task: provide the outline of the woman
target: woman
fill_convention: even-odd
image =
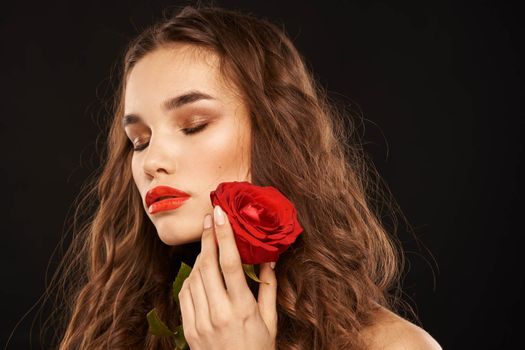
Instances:
[[[399,275],[403,256],[368,203],[367,194],[372,175],[357,144],[348,142],[343,120],[319,88],[292,43],[278,27],[264,20],[215,7],[187,7],[144,31],[130,44],[124,56],[122,74],[109,134],[105,166],[83,203],[97,203],[95,215],[83,226],[70,249],[63,279],[81,276],[76,288],[71,290],[70,316],[59,349],[172,349],[171,339],[150,335],[145,314],[154,307],[172,329],[182,322],[190,349],[441,349],[427,332],[396,314]],[[244,278],[228,218],[218,225],[219,208],[212,206],[209,194],[223,181],[247,181],[260,186],[274,185],[294,203],[303,231],[293,246],[282,254],[274,268],[264,263],[256,273],[270,285],[260,285]],[[182,261],[194,266],[179,295],[181,311],[173,305],[170,286]],[[186,196],[185,200],[165,208],[151,203],[150,196],[158,186],[169,186],[177,196]],[[224,285],[218,268],[222,267]]]

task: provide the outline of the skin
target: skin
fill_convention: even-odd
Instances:
[[[184,282],[179,295],[185,339],[192,350],[209,349],[215,350],[232,349],[275,350],[277,327],[276,296],[277,284],[274,271],[268,263],[261,265],[259,278],[268,284],[261,284],[255,299],[247,283],[230,223],[226,214],[222,224],[210,216],[211,226],[206,229],[203,218],[210,213],[217,214],[208,195],[223,181],[251,181],[250,166],[250,132],[249,113],[238,92],[227,84],[220,74],[216,54],[180,44],[155,50],[144,57],[137,63],[128,76],[125,94],[125,115],[140,116],[140,121],[125,126],[125,132],[135,147],[146,147],[141,151],[134,151],[131,165],[134,180],[143,200],[144,208],[157,230],[160,240],[169,245],[180,245],[201,240],[201,248],[189,276]],[[178,188],[192,196],[178,209],[150,214],[144,200],[148,190],[160,184]],[[163,107],[165,100],[196,89],[212,96],[213,100],[201,100],[170,110]],[[207,123],[206,127],[197,133],[188,135],[183,130]]]
[[[179,295],[185,337],[192,350],[226,349],[242,349],[265,350],[275,349],[275,342],[277,331],[277,320],[276,301],[277,283],[275,273],[268,263],[261,264],[260,279],[264,282],[259,285],[257,301],[254,297],[246,281],[231,226],[227,216],[223,212],[224,224],[216,218],[220,209],[217,205],[214,211],[215,217],[209,228],[204,228],[202,239],[202,252],[198,255],[190,276],[184,282]],[[219,269],[218,258],[224,279],[224,284]],[[214,243],[217,237],[219,247]]]
[[[157,50],[148,54],[137,63],[128,76],[125,94],[125,115],[134,114],[141,118],[141,122],[126,126],[125,131],[130,141],[137,145],[147,146],[144,150],[134,152],[132,159],[132,171],[134,180],[143,199],[144,208],[157,230],[160,239],[167,245],[179,245],[200,240],[202,233],[202,218],[213,209],[209,194],[222,181],[251,181],[250,168],[250,133],[249,112],[238,93],[224,82],[218,70],[218,60],[215,54],[187,45],[179,44]],[[144,200],[147,191],[158,185],[167,185],[182,190],[192,196],[178,209],[149,214]],[[168,111],[162,108],[163,101],[192,90],[198,90],[213,96],[215,100],[200,100]],[[194,134],[185,134],[183,129],[196,127],[208,123],[204,129]]]
[[[443,350],[440,345],[428,332],[398,315],[383,307],[379,306],[375,314],[375,320],[374,324],[362,330],[362,334],[366,341],[370,350]]]

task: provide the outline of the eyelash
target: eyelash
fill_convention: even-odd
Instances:
[[[185,133],[183,134],[187,135],[195,134],[197,133],[204,129],[208,124],[209,123],[204,123],[204,124],[191,128],[186,128],[181,130]],[[147,142],[134,148],[133,149],[134,152],[139,152],[145,149],[149,142]]]

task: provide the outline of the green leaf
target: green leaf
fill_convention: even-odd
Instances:
[[[183,327],[184,326],[180,325],[176,327],[175,336],[174,341],[175,339],[176,349],[178,349],[183,350],[188,348],[186,340],[184,336]]]
[[[155,308],[154,307],[147,315],[147,319],[149,324],[150,330],[151,333],[158,336],[175,336],[174,332],[169,329],[164,322],[162,322],[158,316]]]
[[[255,273],[254,269],[254,265],[248,264],[242,264],[244,272],[253,280],[259,283],[271,284],[268,282],[264,282],[258,279],[257,275]]]
[[[181,265],[172,286],[173,293],[173,297],[177,305],[178,306],[179,306],[179,302],[178,295],[182,287],[182,285],[185,279],[190,275],[192,268],[188,265],[181,261]]]

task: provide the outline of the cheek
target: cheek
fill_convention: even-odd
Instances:
[[[199,160],[199,167],[204,167],[209,171],[213,171],[221,173],[228,172],[229,175],[231,172],[235,173],[249,165],[249,140],[246,135],[246,131],[240,130],[238,126],[229,124],[217,129],[198,142],[192,151],[190,157],[193,161],[193,165],[198,163],[194,160]]]
[[[141,179],[139,169],[140,171],[138,161],[137,162],[136,158],[132,158],[131,164],[131,168],[133,180],[135,184],[139,190],[141,189],[141,185],[140,180]]]

